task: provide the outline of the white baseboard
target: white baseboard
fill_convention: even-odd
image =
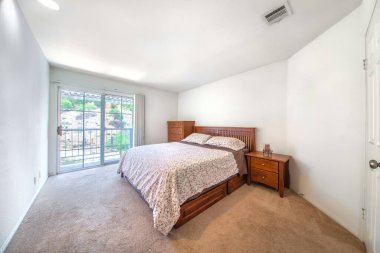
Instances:
[[[11,232],[10,232],[8,236],[4,242],[1,246],[0,251],[0,253],[4,253],[6,249],[11,241],[16,232],[23,220],[30,208],[34,202],[40,191],[46,182],[48,178],[44,179],[46,180],[43,180],[35,193],[30,203],[26,209],[20,217],[18,221],[15,225]]]

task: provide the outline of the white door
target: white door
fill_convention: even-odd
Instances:
[[[366,160],[368,164],[366,170],[366,196],[365,203],[366,215],[365,242],[368,253],[380,253],[380,168],[377,167],[380,166],[380,5],[379,0],[377,0],[370,24],[367,31],[366,38],[366,53],[367,61],[366,74],[367,96],[367,115],[366,146]]]

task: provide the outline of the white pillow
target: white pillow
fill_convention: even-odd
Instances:
[[[202,145],[206,143],[212,136],[204,134],[196,133],[192,133],[184,139],[181,141],[193,143],[202,144]]]
[[[232,149],[236,151],[244,148],[245,147],[245,143],[240,140],[236,138],[231,137],[215,136],[214,136],[207,141],[206,144],[215,146],[227,148]]]

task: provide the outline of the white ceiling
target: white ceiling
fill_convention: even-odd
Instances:
[[[60,6],[60,11],[53,11],[43,6],[36,0],[18,0],[23,11],[36,37],[49,61],[53,64],[128,80],[158,88],[174,91],[181,91],[217,80],[267,64],[286,59],[361,4],[361,0],[289,0],[294,15],[276,24],[269,26],[264,21],[262,14],[282,4],[285,0],[117,0],[56,0]]]

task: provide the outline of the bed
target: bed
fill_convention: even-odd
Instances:
[[[238,188],[246,182],[246,174],[239,163],[237,157],[242,157],[245,165],[244,154],[225,149],[180,142],[158,144],[141,146],[128,150],[119,163],[118,172],[131,183],[133,187],[137,190],[153,211],[154,227],[166,236],[173,227],[178,228]],[[215,127],[195,126],[194,132],[217,136],[233,137],[245,142],[247,151],[253,151],[255,146],[255,128]]]

